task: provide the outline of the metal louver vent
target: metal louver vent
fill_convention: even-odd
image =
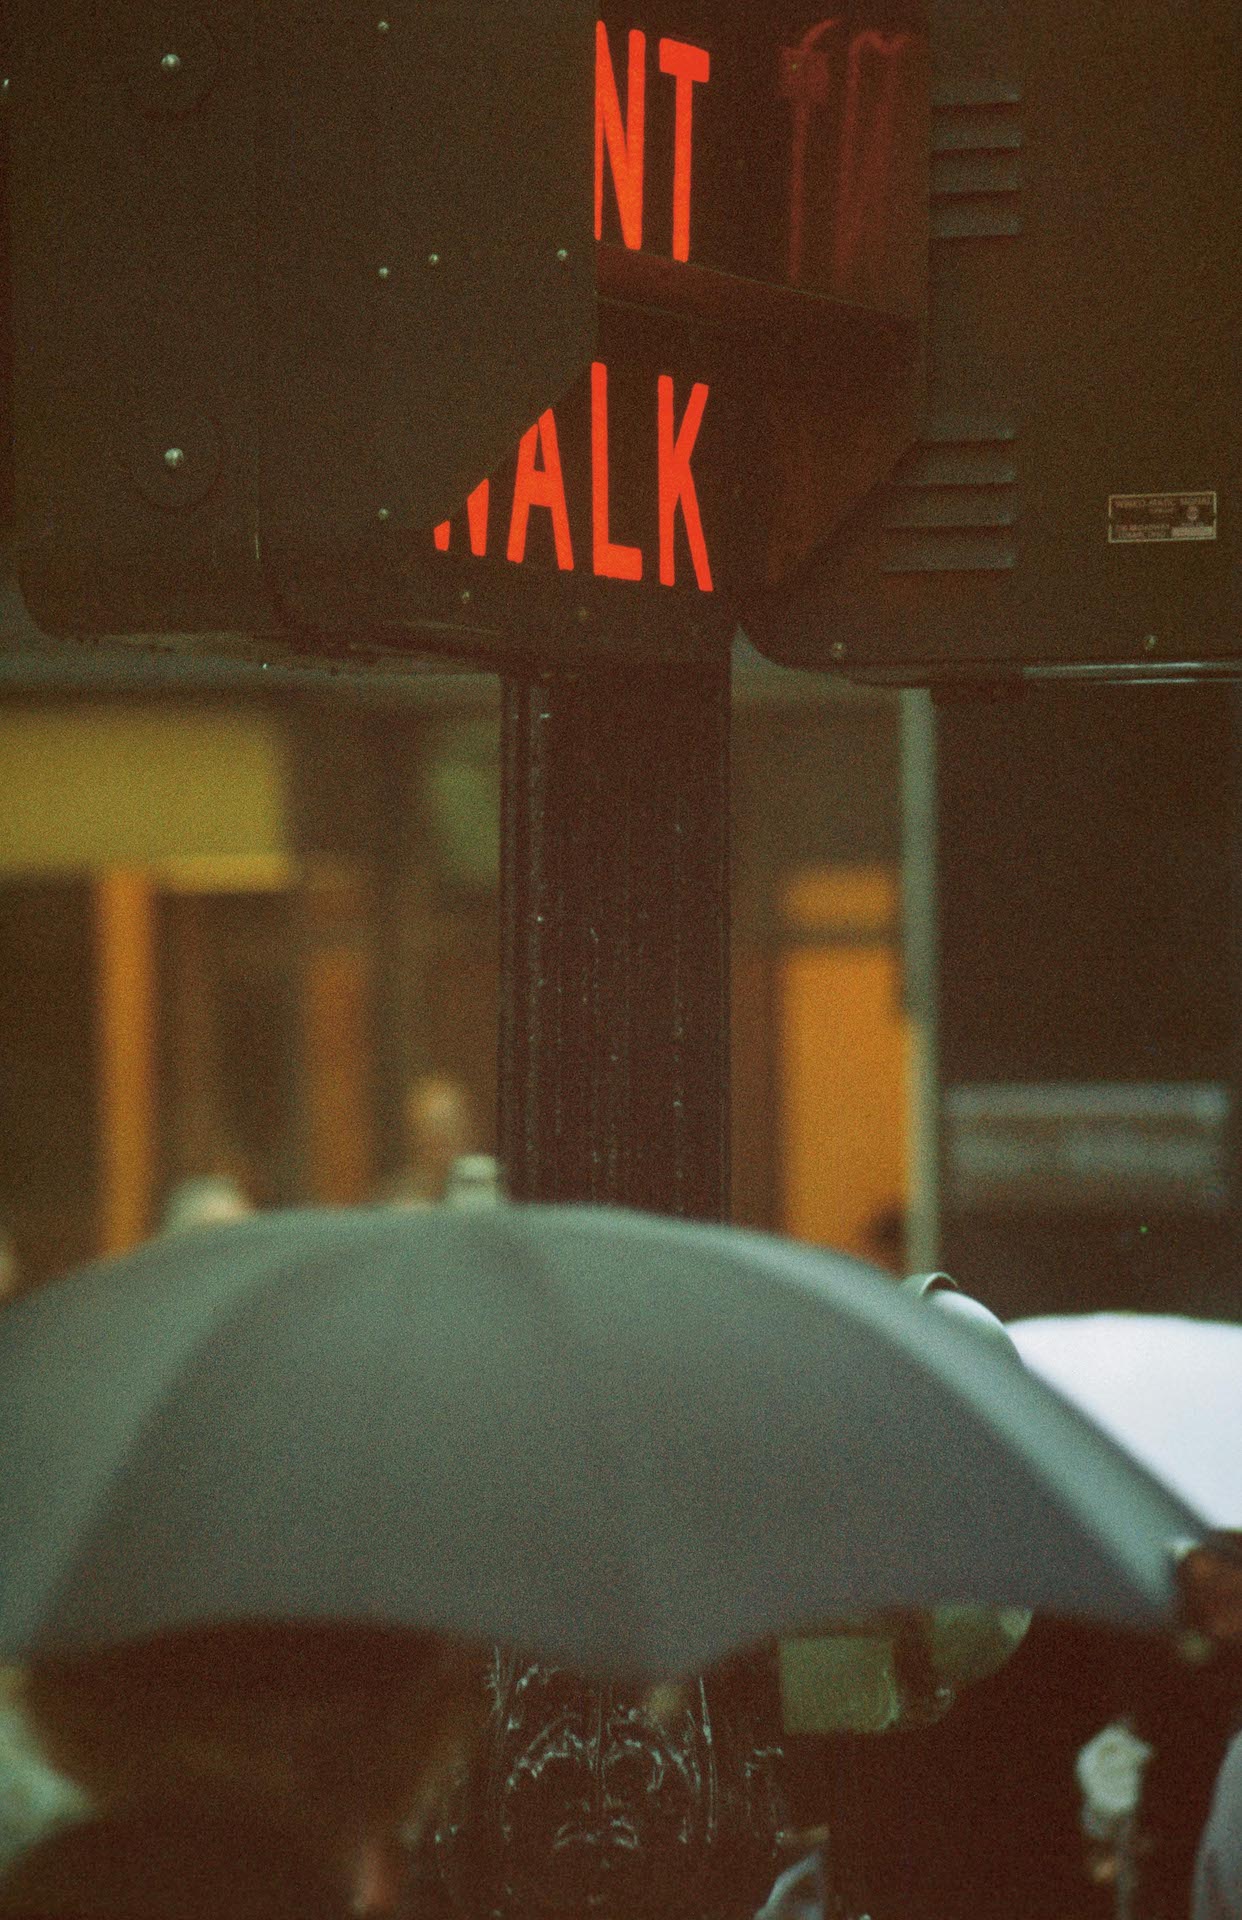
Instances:
[[[1007,85],[958,85],[937,90],[932,103],[931,161],[931,234],[938,239],[1007,236],[1021,231],[1019,154],[1022,144],[1019,89]]]
[[[882,513],[882,569],[886,574],[937,571],[1005,571],[1016,565],[1017,472],[1013,428],[1003,423],[941,418],[925,426],[923,439],[899,464],[885,489]]]

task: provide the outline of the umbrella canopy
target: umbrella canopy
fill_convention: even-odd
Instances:
[[[412,1623],[497,1641],[621,1680],[695,1672],[730,1650],[844,1610],[948,1602],[1021,1605],[1152,1625],[1175,1614],[1174,1548],[1204,1531],[1194,1514],[968,1321],[934,1312],[856,1262],[757,1235],[602,1209],[526,1207],[467,1212],[329,1211],[271,1215],[150,1245],[23,1299],[0,1319],[0,1655],[78,1649],[196,1623],[262,1618]]]
[[[1056,1387],[1219,1528],[1242,1529],[1242,1325],[1171,1315],[1120,1312],[1036,1317],[1015,1322],[1008,1328],[1028,1367]]]

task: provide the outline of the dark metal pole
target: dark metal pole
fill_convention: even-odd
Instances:
[[[506,684],[503,715],[502,946],[499,1139],[510,1191],[516,1199],[610,1202],[694,1217],[723,1217],[728,1208],[728,982],[729,672],[727,657],[691,668],[635,663],[598,665]]]
[[[504,696],[499,1150],[514,1200],[610,1202],[692,1217],[722,1218],[728,1205],[728,1016],[729,667],[727,658],[694,667],[600,663],[508,683]],[[675,1715],[654,1716],[640,1700],[497,1651],[493,1675],[495,1711],[488,1760],[438,1844],[437,1857],[462,1911],[508,1920],[655,1920],[678,1914],[732,1920],[753,1914],[771,1885],[780,1817],[770,1789],[770,1759],[751,1714],[740,1711],[717,1675],[695,1685]]]

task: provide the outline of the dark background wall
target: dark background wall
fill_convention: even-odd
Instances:
[[[1238,805],[1237,695],[1225,685],[1038,688],[1017,699],[944,705],[939,712],[940,1034],[942,1083],[1236,1082],[1238,970],[1235,867]],[[1218,1209],[1133,1204],[945,1212],[942,1257],[957,1276],[1005,1314],[1127,1306],[1242,1317],[1236,1171],[1229,1204]]]

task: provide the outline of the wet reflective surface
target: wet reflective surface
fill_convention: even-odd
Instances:
[[[658,1713],[618,1688],[587,1688],[576,1676],[496,1653],[490,1677],[494,1717],[485,1755],[419,1859],[417,1908],[439,1894],[450,1911],[496,1917],[573,1914],[632,1920],[684,1910],[725,1920],[753,1913],[763,1901],[778,1868],[776,1837],[784,1822],[774,1771],[779,1752],[761,1744],[754,1714],[730,1701],[727,1708],[704,1681],[693,1683],[675,1705]]]

